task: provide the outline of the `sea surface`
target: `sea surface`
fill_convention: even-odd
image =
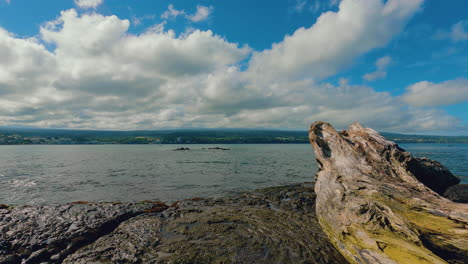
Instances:
[[[179,145],[36,145],[0,146],[0,203],[11,204],[38,204],[61,203],[76,201],[127,201],[158,200],[169,202],[192,197],[213,197],[233,194],[258,188],[313,180],[317,168],[312,148],[307,144],[237,144],[233,145],[184,145],[192,150],[186,151],[174,151]],[[468,176],[468,144],[431,144],[419,143],[399,145],[417,156],[424,156],[437,160],[445,165],[456,175]],[[208,150],[212,147],[223,147],[231,150]],[[463,181],[468,184],[468,178],[464,177]]]

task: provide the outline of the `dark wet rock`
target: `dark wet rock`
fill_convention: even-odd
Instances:
[[[312,183],[304,183],[263,189],[227,198],[208,199],[199,197],[178,202],[169,207],[159,202],[150,202],[139,204],[78,204],[50,207],[23,207],[1,214],[0,223],[4,240],[10,241],[0,255],[0,263],[20,263],[21,259],[35,255],[39,257],[30,259],[29,264],[43,261],[53,263],[95,263],[339,263],[348,263],[327,239],[315,217],[315,196]],[[104,223],[116,218],[125,212],[130,212],[131,217],[120,218],[110,227],[105,227]],[[88,238],[78,244],[72,245],[77,238]],[[24,219],[19,221],[21,214],[25,214]]]
[[[122,223],[111,233],[98,239],[93,243],[82,248],[65,259],[63,263],[81,263],[85,264],[94,262],[109,263],[141,263],[142,255],[148,255],[157,245],[160,240],[159,234],[162,221],[160,217],[155,215],[141,215],[130,219]]]
[[[460,185],[455,185],[447,189],[444,194],[445,195],[443,196],[452,201],[460,203],[468,203],[468,184],[458,184]]]
[[[114,232],[79,250],[65,259],[64,263],[88,263],[99,262],[122,263],[347,263],[327,240],[316,220],[314,204],[315,196],[311,183],[264,189],[230,198],[206,199],[202,198],[190,199],[176,203],[161,214],[149,214],[133,218],[121,224]],[[134,233],[146,233],[142,236],[135,236]],[[151,223],[152,227],[145,226],[146,222]]]
[[[310,184],[297,185],[269,188],[227,199],[214,199],[183,201],[164,213],[169,218],[162,230],[161,242],[157,249],[160,254],[157,258],[148,262],[165,263],[311,263],[347,263],[344,259],[327,240],[315,217],[315,195]]]
[[[189,148],[182,147],[174,149],[174,151],[186,151],[191,149]]]
[[[374,130],[353,123],[348,130],[339,133],[329,123],[317,122],[310,127],[309,134],[320,170],[317,174],[315,189],[317,196],[316,205],[317,217],[324,231],[338,250],[352,263],[468,263],[468,205],[452,202],[444,198],[430,188],[440,192],[456,182],[446,168],[439,163],[425,159],[414,158],[394,143],[387,140]]]
[[[21,206],[6,210],[0,210],[0,263],[21,263],[60,262],[63,258],[82,246],[90,243],[98,238],[111,232],[122,222],[131,218],[154,206],[155,205],[148,203],[129,204],[77,202],[63,205],[31,206]]]
[[[214,147],[212,148],[207,148],[210,150],[231,150],[228,148],[222,148],[218,147]]]

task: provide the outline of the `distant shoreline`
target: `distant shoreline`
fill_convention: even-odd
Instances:
[[[240,142],[236,143],[51,143],[37,144],[33,143],[19,144],[6,144],[0,143],[0,146],[61,146],[72,146],[95,145],[177,145],[181,146],[186,145],[242,145],[246,144],[259,145],[272,145],[270,144],[279,145],[285,145],[289,144],[293,145],[310,144],[309,142],[257,142],[259,143],[253,142]],[[410,141],[395,141],[395,143],[402,144],[439,144],[444,145],[449,144],[468,144],[468,142],[432,142]]]
[[[94,145],[117,144],[208,144],[309,144],[308,131],[265,130],[193,130],[153,131],[90,131],[68,130],[28,129],[0,129],[0,145]],[[389,133],[381,133],[389,140],[398,143],[439,143],[443,144],[468,143],[468,136],[441,136],[419,135],[412,135]]]

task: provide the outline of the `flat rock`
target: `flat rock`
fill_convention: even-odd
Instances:
[[[120,223],[154,207],[152,203],[129,203],[125,204],[115,203],[97,203],[78,202],[62,205],[32,206],[21,206],[13,208],[0,209],[0,263],[24,263],[59,262],[69,254],[79,248],[114,230]]]
[[[458,183],[452,174],[438,162],[415,158],[392,142],[387,140],[376,131],[354,123],[348,130],[337,132],[329,123],[317,122],[310,126],[309,137],[314,149],[319,168],[317,175],[315,189],[317,196],[316,207],[318,220],[330,240],[350,263],[468,263],[468,205],[450,201],[439,194],[451,185]]]
[[[315,211],[315,195],[312,183],[304,183],[263,189],[231,197],[214,199],[204,198],[194,198],[178,202],[168,208],[159,203],[129,204],[121,204],[111,210],[113,205],[66,205],[62,207],[37,207],[29,208],[32,215],[25,215],[26,223],[34,223],[38,219],[37,215],[42,215],[52,221],[55,225],[46,225],[36,231],[16,221],[8,225],[7,232],[5,238],[9,241],[17,241],[13,244],[7,244],[7,250],[0,253],[0,263],[19,263],[33,252],[42,249],[40,257],[28,260],[30,264],[42,261],[48,263],[283,263],[348,263],[328,240],[317,221]],[[130,217],[116,221],[108,228],[101,230],[102,225],[95,224],[95,218],[103,219],[102,224],[115,217],[115,211],[128,211],[125,206],[137,206]],[[17,218],[26,208],[19,208],[12,211],[5,211],[0,221],[0,226],[6,226],[12,214]],[[40,243],[36,237],[40,237],[44,242],[53,238],[60,240],[60,244],[72,246],[59,247],[58,241],[53,246],[48,246],[47,242]],[[100,206],[106,207],[108,213],[101,217],[91,216],[100,211]],[[85,237],[90,233],[95,235],[73,246],[75,239]],[[28,249],[24,254],[16,244]],[[97,212],[90,208],[96,208]]]

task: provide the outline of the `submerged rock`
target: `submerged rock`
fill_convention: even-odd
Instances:
[[[22,207],[11,210],[0,210],[1,241],[5,241],[0,247],[0,263],[20,263],[23,258],[26,263],[48,262],[52,263],[255,263],[348,263],[328,240],[317,221],[315,214],[315,195],[312,184],[305,183],[264,189],[232,197],[215,199],[195,198],[178,202],[169,207],[161,203],[149,202],[138,204],[76,204],[60,206],[50,206]]]
[[[231,150],[228,148],[223,148],[217,147],[213,147],[211,148],[207,148],[210,150]]]
[[[190,148],[180,147],[173,150],[176,151],[181,151],[192,150]]]
[[[352,263],[468,263],[468,205],[451,202],[438,194],[444,192],[446,188],[459,182],[448,170],[439,163],[425,159],[414,158],[394,143],[387,140],[374,130],[353,123],[348,130],[339,133],[329,123],[317,122],[310,127],[309,135],[319,166],[315,188],[317,194],[316,207],[318,219],[324,231],[338,250]]]

